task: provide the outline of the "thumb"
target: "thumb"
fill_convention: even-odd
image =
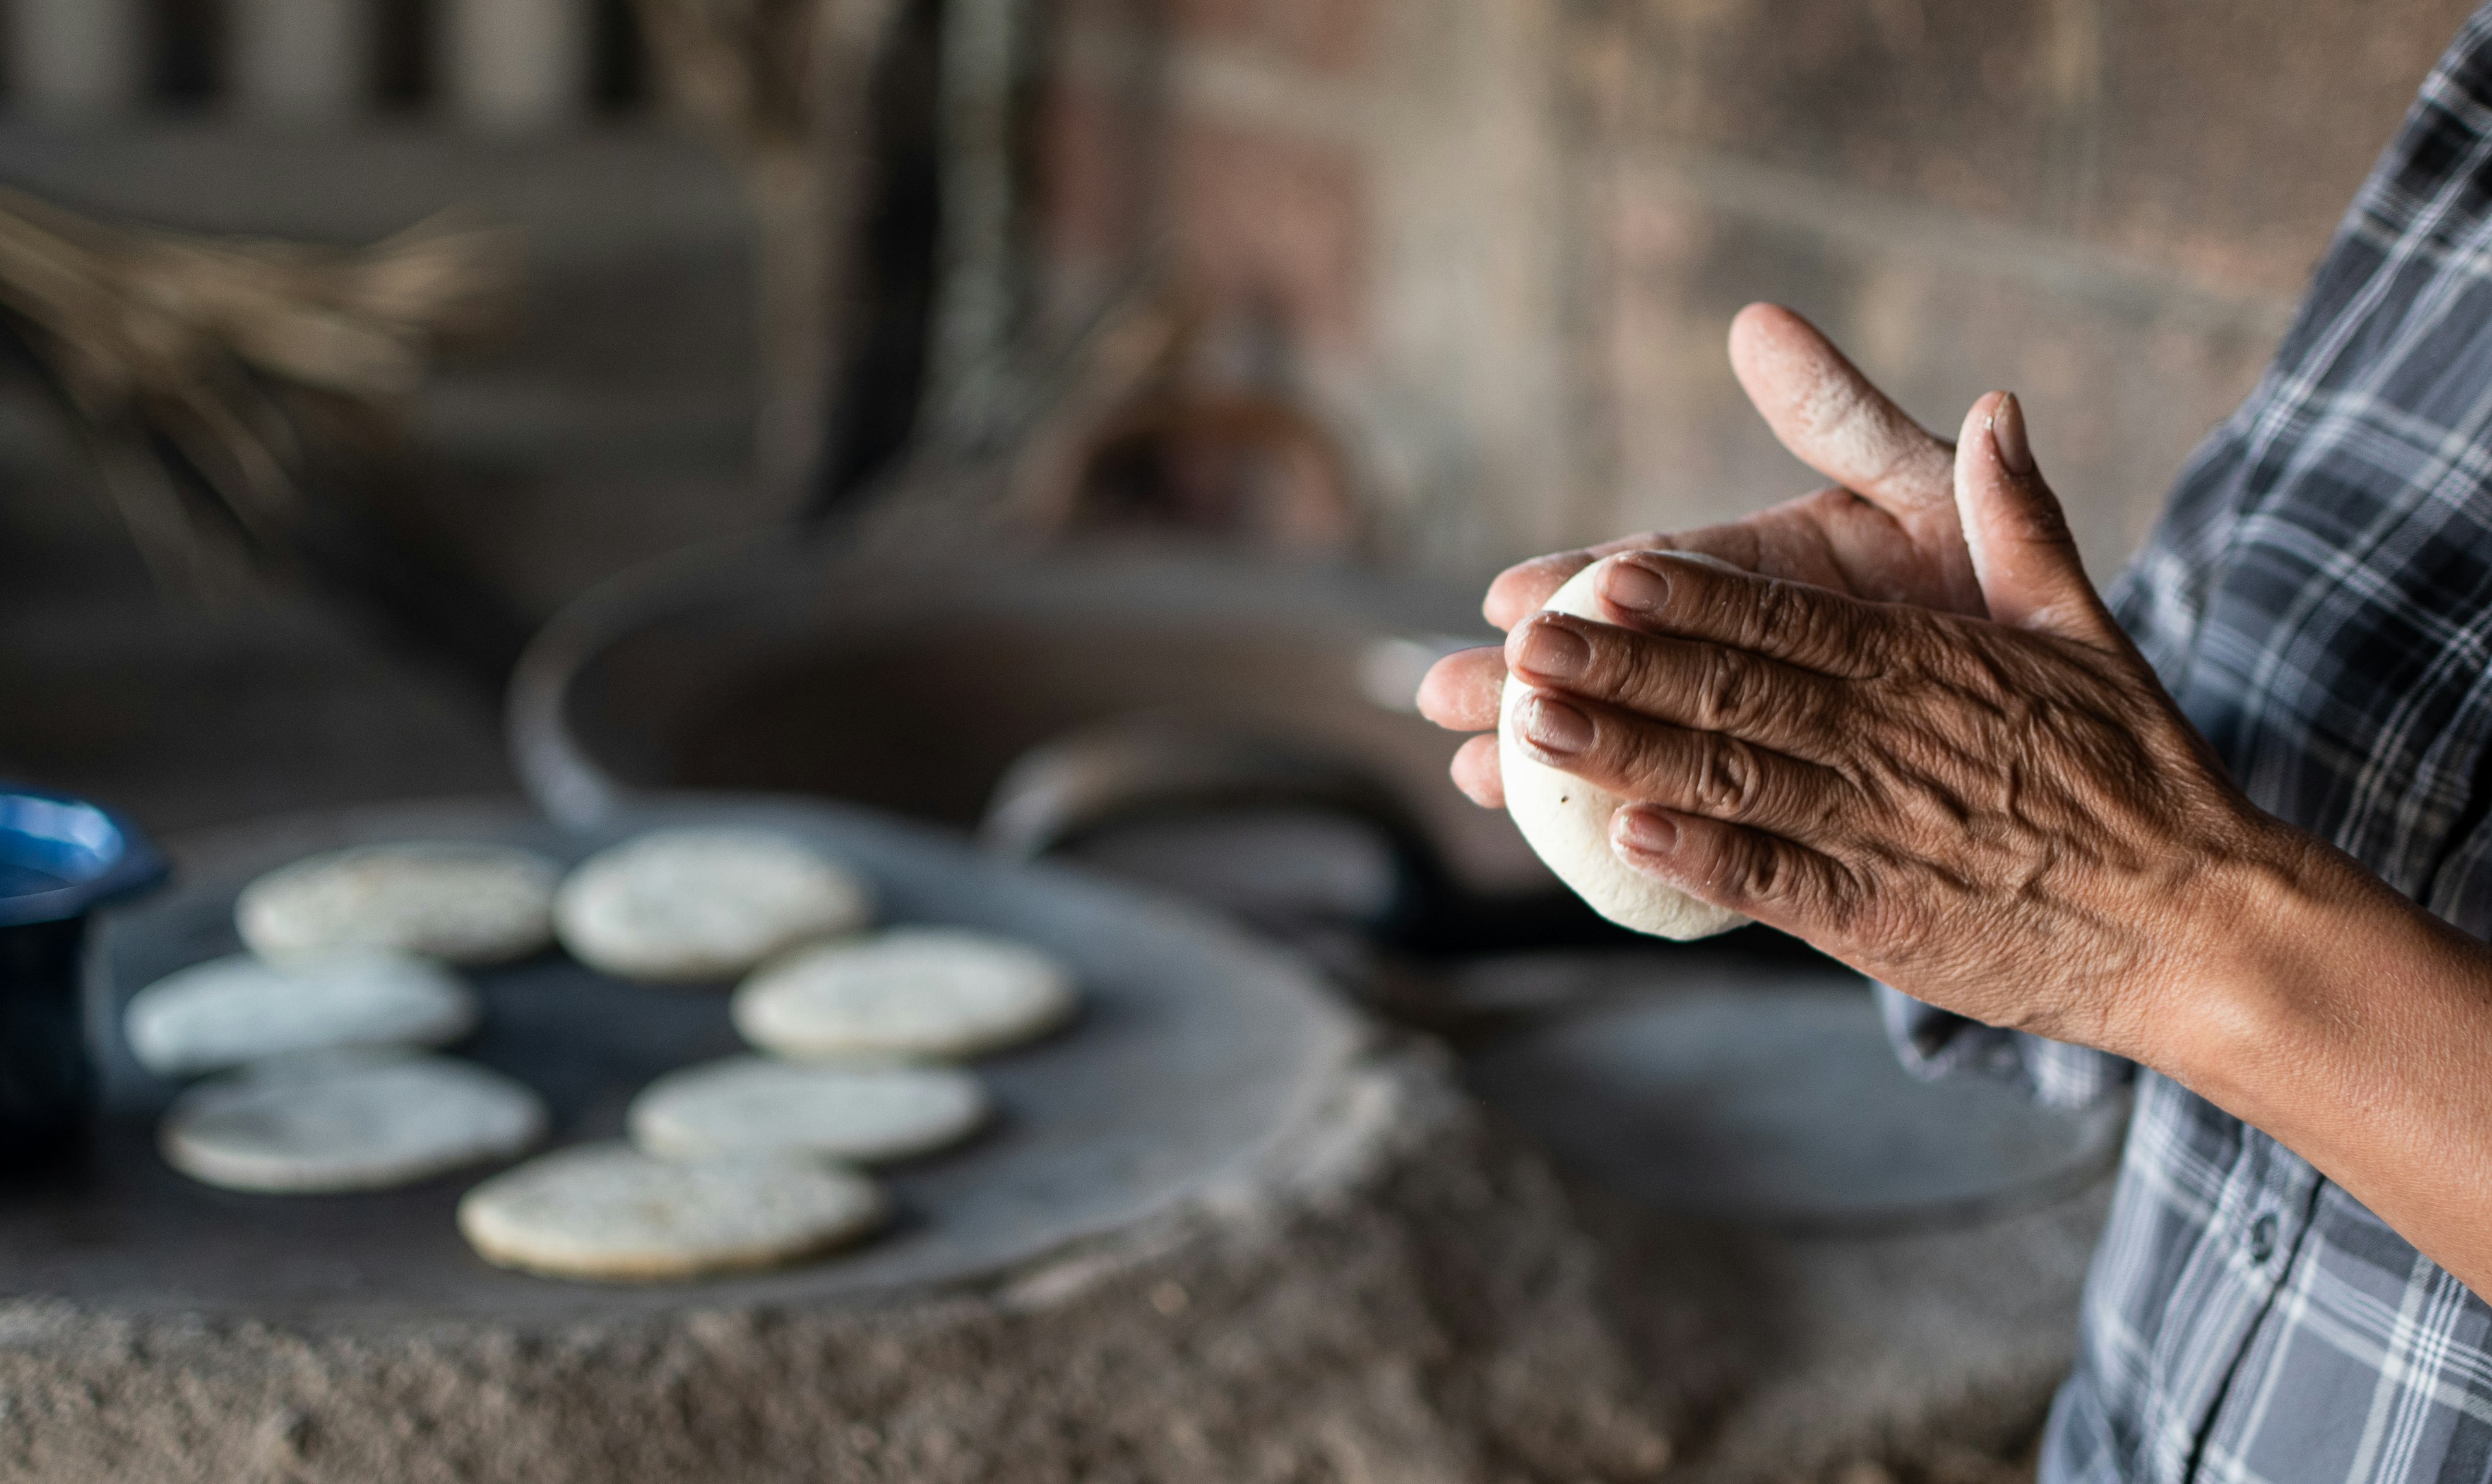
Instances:
[[[2032,458],[2020,401],[2012,394],[1993,393],[1978,401],[1970,412],[1957,446],[1954,482],[1957,506],[1976,578],[1992,618],[1999,623],[2094,643],[2116,640],[2119,631],[2089,579],[2060,502],[2041,476]]]

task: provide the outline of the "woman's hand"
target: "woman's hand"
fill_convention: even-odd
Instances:
[[[1784,929],[1918,997],[1979,1020],[2120,1053],[2187,1086],[2299,1153],[2480,1295],[2492,1296],[2492,1104],[2481,1072],[2492,1059],[2492,947],[2434,917],[2341,851],[2260,811],[2240,794],[2087,581],[2057,502],[2034,468],[2014,399],[1988,397],[1974,407],[1951,464],[1946,520],[1929,502],[1927,461],[1854,375],[1826,396],[1910,453],[1854,507],[1825,497],[1651,548],[1722,557],[1732,568],[1658,554],[1621,560],[1604,579],[1605,624],[1531,613],[1595,552],[1521,567],[1501,578],[1490,614],[1514,629],[1501,655],[1458,657],[1433,672],[1422,699],[1444,726],[1494,727],[1507,661],[1533,687],[1516,721],[1539,757],[1634,800],[1615,817],[1611,845],[1626,862],[1696,896]],[[1493,741],[1468,747],[1457,774],[1482,803],[1498,800]],[[1861,489],[1793,436],[1750,350],[1741,377],[1796,452]],[[1765,326],[1805,350],[1804,328],[1785,319]]]
[[[1503,657],[1535,690],[1517,716],[1523,740],[1541,759],[1636,802],[1614,819],[1613,846],[1624,860],[1684,891],[1790,932],[1922,999],[1990,1023],[2143,1055],[2153,1007],[2203,975],[2264,884],[2296,872],[2316,845],[2256,810],[2240,794],[2093,593],[2052,494],[2032,466],[2014,398],[1991,397],[1975,407],[1961,443],[1954,481],[1991,619],[1860,598],[1664,554],[1627,555],[1605,572],[1601,595],[1610,624],[1541,613],[1514,631]]]
[[[2234,786],[2093,593],[2052,495],[2032,466],[2015,400],[1993,396],[1973,408],[1954,466],[1954,494],[1987,618],[1855,596],[1661,554],[1622,559],[1603,579],[1607,624],[1541,614],[1514,630],[1504,654],[1532,688],[1517,723],[1539,757],[1634,800],[1615,816],[1611,843],[1624,861],[1694,895],[1782,928],[1923,1000],[1974,1018],[2127,1055],[2194,1090],[2299,1153],[2480,1295],[2492,1296],[2492,1103],[2481,1071],[2492,1059],[2492,948],[2431,915],[2341,851],[2256,809]]]
[[[1731,359],[1746,392],[1787,448],[1838,486],[1739,520],[1673,536],[1647,535],[1526,562],[1498,577],[1485,606],[1490,622],[1505,631],[1539,609],[1567,579],[1604,556],[1629,550],[1669,549],[1707,554],[1744,570],[1866,599],[1976,615],[1984,610],[1952,496],[1952,449],[1904,414],[1804,320],[1778,307],[1758,305],[1738,315],[1731,335]],[[1491,647],[1452,656],[1435,668],[1421,694],[1421,709],[1439,724],[1457,730],[1493,732],[1505,673],[1502,653]],[[1454,764],[1455,782],[1475,801],[1491,809],[1503,805],[1495,736],[1467,744]]]

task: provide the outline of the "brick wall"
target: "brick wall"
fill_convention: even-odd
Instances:
[[[1048,299],[1069,318],[1154,252],[1281,350],[1262,365],[1351,431],[1403,552],[1428,566],[1463,571],[1562,543],[1716,519],[1801,490],[1810,482],[1749,416],[1721,358],[1722,332],[1741,303],[1777,298],[1820,319],[1921,416],[1948,430],[1981,390],[2011,386],[2028,398],[2038,446],[2099,569],[2135,544],[2188,450],[2253,382],[2340,210],[2470,3],[2445,0],[2389,8],[2343,0],[1063,0],[1041,126]]]

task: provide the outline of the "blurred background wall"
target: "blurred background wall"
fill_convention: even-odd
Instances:
[[[1062,339],[1144,266],[1159,263],[1209,308],[1212,374],[1285,390],[1344,431],[1397,559],[1462,579],[1539,549],[1728,517],[1809,485],[1753,421],[1723,365],[1722,334],[1738,305],[1772,297],[1815,316],[1917,413],[1945,430],[1983,389],[2017,388],[2099,571],[2134,546],[2188,449],[2250,386],[2344,203],[2469,5],[2444,0],[2389,8],[2313,0],[1053,0],[1031,42],[1025,134],[1033,337]],[[74,205],[182,226],[368,241],[451,204],[526,228],[532,264],[525,329],[430,392],[413,452],[430,470],[408,520],[537,617],[606,573],[694,540],[779,519],[786,500],[749,478],[755,350],[750,225],[727,169],[667,116],[625,0],[7,0],[0,176]],[[74,461],[20,409],[0,450],[23,485],[75,483]]]
[[[1721,355],[1728,318],[1750,299],[1778,299],[1817,318],[1914,412],[1947,434],[1982,390],[2013,387],[2029,399],[2037,443],[2101,577],[2138,542],[2188,450],[2254,383],[2343,207],[2471,4],[2456,0],[2389,7],[2332,0],[1065,0],[1046,134],[1050,261],[1070,294],[1154,229],[1233,300],[1278,306],[1311,380],[1360,430],[1421,557],[1458,569],[1624,532],[1714,520],[1807,487],[1747,411]],[[1171,127],[1145,134],[1127,124],[1155,90]]]

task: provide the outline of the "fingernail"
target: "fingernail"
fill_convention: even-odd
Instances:
[[[1581,676],[1590,669],[1592,655],[1588,642],[1581,636],[1558,624],[1541,620],[1527,628],[1518,658],[1522,668],[1553,679],[1571,680]]]
[[[1536,696],[1528,698],[1519,709],[1518,721],[1524,737],[1537,748],[1554,756],[1569,757],[1588,751],[1595,740],[1595,727],[1589,718],[1578,709],[1555,699]]]
[[[1667,816],[1654,811],[1639,808],[1627,808],[1617,813],[1614,826],[1617,843],[1621,847],[1647,854],[1669,854],[1676,848],[1678,838],[1676,823]]]
[[[2020,478],[2028,477],[2035,473],[2035,464],[2029,444],[2026,425],[2019,399],[2012,393],[2002,398],[1990,419],[1990,430],[2001,461],[2010,474]]]
[[[1656,613],[1668,605],[1671,589],[1668,579],[1642,562],[1627,560],[1612,563],[1602,579],[1602,595],[1613,605],[1626,611],[1641,613]]]

